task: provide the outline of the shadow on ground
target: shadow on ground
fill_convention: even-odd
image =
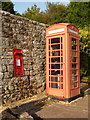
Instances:
[[[85,86],[81,87],[81,91],[83,91],[83,92],[90,88],[90,87],[89,83],[88,85],[83,85]]]
[[[17,106],[11,109],[12,108],[7,108],[6,110],[2,112],[2,120],[10,120],[14,119],[17,120],[21,120],[22,117],[23,119],[24,120],[31,120],[29,119],[34,120],[43,120],[43,119],[39,117],[36,113],[41,110],[42,110],[43,106],[45,106],[46,102],[48,97],[43,98],[38,100],[36,100],[20,105],[21,106]],[[89,94],[90,96],[90,88],[89,90],[90,86],[90,85],[85,85],[81,87],[81,93],[79,97],[84,97],[84,95]]]
[[[9,109],[9,108],[2,112],[2,120],[8,120],[17,119],[17,120],[21,118],[23,118],[23,120],[26,120],[26,118],[30,118],[30,115],[32,117],[31,120],[33,117],[33,120],[42,120],[42,118],[41,118],[35,114],[38,110],[39,112],[45,104],[45,100],[48,98],[47,97],[37,100],[32,101],[21,105],[19,106],[14,107],[16,108]],[[23,114],[24,113],[26,114]],[[23,117],[20,117],[21,116]]]
[[[86,85],[81,86],[80,92],[81,96],[82,97],[87,94],[90,95],[90,84]]]

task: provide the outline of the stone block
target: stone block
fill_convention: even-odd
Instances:
[[[44,68],[46,63],[45,60],[45,33],[46,25],[30,20],[27,19],[22,17],[11,15],[11,14],[6,12],[5,14],[3,11],[2,20],[2,39],[3,37],[2,53],[1,62],[3,66],[3,73],[1,73],[0,73],[0,77],[1,77],[4,82],[3,83],[3,95],[4,103],[11,102],[31,96],[38,93],[37,92],[37,91],[38,87],[40,90],[38,90],[38,91],[42,91],[43,87],[44,89],[45,81],[45,68]],[[14,77],[13,56],[13,49],[22,49],[23,53],[24,72],[24,76],[20,77]],[[10,96],[6,95],[9,94]],[[30,92],[27,91],[31,90],[30,91]],[[0,71],[2,72],[1,69]],[[2,78],[1,75],[2,74]]]
[[[9,72],[5,72],[4,75],[4,79],[9,78],[9,74],[10,76]]]
[[[2,80],[3,76],[3,74],[4,73],[0,72],[0,80]]]

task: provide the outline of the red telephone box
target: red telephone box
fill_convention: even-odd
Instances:
[[[23,76],[24,74],[23,61],[22,50],[20,49],[15,49],[13,50],[14,60],[14,76]]]
[[[46,33],[46,91],[48,95],[51,95],[58,98],[68,99],[72,97],[77,96],[79,93],[80,95],[80,57],[79,52],[80,54],[79,47],[79,37],[78,32],[79,32],[77,27],[71,24],[66,23],[62,23],[60,24],[56,24],[51,26],[47,28]]]

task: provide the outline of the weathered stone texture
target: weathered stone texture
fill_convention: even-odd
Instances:
[[[1,12],[2,16],[1,18],[2,20],[2,50],[1,63],[2,69],[1,71],[2,77],[1,77],[3,82],[2,89],[2,97],[3,103],[13,102],[24,98],[29,97],[42,91],[45,89],[45,41],[46,27],[47,27],[45,24],[39,23],[35,21],[30,20],[26,18],[19,17],[3,11]],[[22,49],[23,53],[24,74],[24,76],[20,77],[15,77],[14,74],[14,70],[13,53],[13,49]],[[1,87],[1,83],[0,85]]]

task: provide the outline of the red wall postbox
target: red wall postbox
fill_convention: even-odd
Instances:
[[[23,60],[22,51],[21,49],[15,49],[13,50],[14,60],[14,76],[23,76],[24,74]]]
[[[46,91],[48,95],[51,95],[58,98],[68,99],[72,97],[77,96],[79,93],[80,95],[80,58],[79,41],[78,28],[75,26],[71,24],[66,23],[62,23],[60,24],[56,24],[51,26],[47,28],[46,33]]]

